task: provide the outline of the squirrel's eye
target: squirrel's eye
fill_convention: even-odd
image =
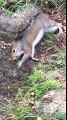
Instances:
[[[15,51],[16,50],[13,50],[13,54]]]

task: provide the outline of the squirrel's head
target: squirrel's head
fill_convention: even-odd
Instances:
[[[12,50],[11,55],[13,60],[17,60],[19,57],[24,55],[24,51],[22,50],[20,42],[17,42],[13,41],[12,44]]]

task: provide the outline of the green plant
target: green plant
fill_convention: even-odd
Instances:
[[[34,115],[31,109],[28,105],[26,99],[25,101],[25,97],[24,99],[20,101],[20,97],[18,102],[17,100],[17,104],[16,101],[12,102],[11,101],[9,102],[6,98],[5,103],[1,102],[0,103],[0,112],[1,110],[4,114],[4,120],[25,120],[25,118],[29,118],[27,117],[32,118],[36,117],[35,118],[37,117],[35,116]]]
[[[50,32],[51,33],[45,33],[45,39],[50,39],[48,40],[55,41],[56,39],[56,38],[54,34]]]
[[[39,5],[48,4],[49,3],[50,4],[54,4],[57,8],[60,4],[60,1],[56,0],[25,0],[27,1],[23,4],[21,4],[17,1],[19,0],[17,0],[13,3],[15,4],[10,5],[9,9],[11,10],[9,11],[15,11],[19,9],[22,10],[22,9],[26,9],[30,4],[34,5],[38,5],[39,3]],[[4,5],[5,0],[0,0],[0,7],[1,9]]]
[[[60,120],[66,120],[66,116],[64,112],[62,112],[58,111],[57,115],[57,119]]]
[[[61,1],[55,0],[27,0],[30,2],[28,3],[40,4],[41,5],[46,4],[46,6],[49,2],[51,5],[51,3],[57,7],[59,6],[60,2]]]
[[[30,85],[29,83],[29,87],[31,87],[30,90],[30,92],[33,91],[36,93],[36,98],[37,100],[43,96],[47,91],[52,90],[56,88],[58,83],[57,82],[54,78],[54,77],[51,79],[49,78],[48,82],[45,78],[46,73],[41,70],[39,70],[35,69],[32,74],[28,77]]]
[[[51,118],[51,119],[48,120],[66,120],[66,114],[64,112],[57,110],[56,110],[53,114]]]
[[[0,0],[0,10],[2,8],[5,0]]]

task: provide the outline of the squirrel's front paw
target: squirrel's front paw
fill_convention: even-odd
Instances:
[[[18,61],[17,67],[20,68],[22,64],[21,60],[19,63]]]

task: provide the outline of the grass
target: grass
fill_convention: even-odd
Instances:
[[[60,120],[66,120],[66,114],[63,112],[58,111],[57,115],[57,119]]]
[[[4,1],[5,0],[0,0],[0,9],[3,7]]]
[[[66,120],[66,114],[65,113],[58,110],[56,110],[53,114],[52,118],[50,115],[50,117],[46,117],[42,120]]]
[[[22,94],[21,96],[18,90],[18,95],[16,96],[16,100],[12,101],[11,101],[7,99],[3,98],[3,100],[4,101],[0,102],[0,112],[1,110],[4,114],[4,120],[24,120],[29,117],[29,118],[33,118],[36,117],[33,112],[29,105],[28,106],[28,102],[26,98],[28,96],[25,95],[22,100]]]
[[[64,42],[65,45],[66,43],[66,33],[63,34],[63,36],[61,36],[58,38],[52,33],[47,33],[46,32],[45,37],[47,40],[46,40],[49,45],[50,43],[52,48],[53,47],[56,52],[53,56],[52,54],[52,60],[51,58],[50,63],[53,63],[55,66],[61,64],[59,65],[63,66],[64,69],[66,65],[66,48],[63,49],[58,47],[57,44],[57,39],[58,39]]]
[[[36,69],[32,72],[34,73],[28,77],[30,85],[29,83],[30,88],[31,86],[30,92],[32,92],[32,91],[36,93],[36,98],[37,100],[43,96],[47,91],[52,90],[56,88],[58,83],[56,80],[55,78],[54,80],[54,76],[52,79],[48,79],[48,82],[46,79],[46,73],[41,70]]]
[[[23,4],[20,4],[18,1],[14,2],[15,3],[11,5],[8,9],[12,12],[13,11],[17,11],[18,9],[23,10],[24,9],[25,10],[30,4],[35,5],[41,5],[42,7],[43,3],[45,5],[51,4],[56,5],[54,6],[58,8],[59,6],[60,5],[61,5],[60,1],[56,0],[25,0],[27,1]],[[0,8],[4,7],[5,0],[0,0]]]
[[[52,120],[66,120],[66,114],[65,113],[58,110],[56,110],[53,114],[52,118],[51,119]],[[50,120],[50,119],[49,119],[49,120]]]
[[[5,119],[8,120],[6,119],[11,120],[9,119],[14,120],[25,120],[25,118],[29,118],[35,120],[35,119],[38,120],[38,118],[39,114],[37,114],[33,111],[29,105],[29,102],[31,99],[30,95],[32,91],[33,92],[35,93],[35,99],[36,101],[40,99],[47,91],[55,89],[59,84],[59,82],[55,79],[54,75],[52,79],[51,78],[51,77],[46,80],[46,73],[45,69],[46,71],[45,66],[43,70],[43,67],[40,63],[37,68],[35,68],[33,72],[29,76],[27,79],[26,84],[25,83],[23,90],[22,88],[18,88],[18,91],[16,95],[16,100],[12,101],[9,101],[6,99],[7,104],[6,102],[6,105],[4,101],[4,103],[2,102],[0,102],[0,111],[4,112]],[[49,67],[52,69],[52,66]],[[40,117],[39,119],[41,119]]]

